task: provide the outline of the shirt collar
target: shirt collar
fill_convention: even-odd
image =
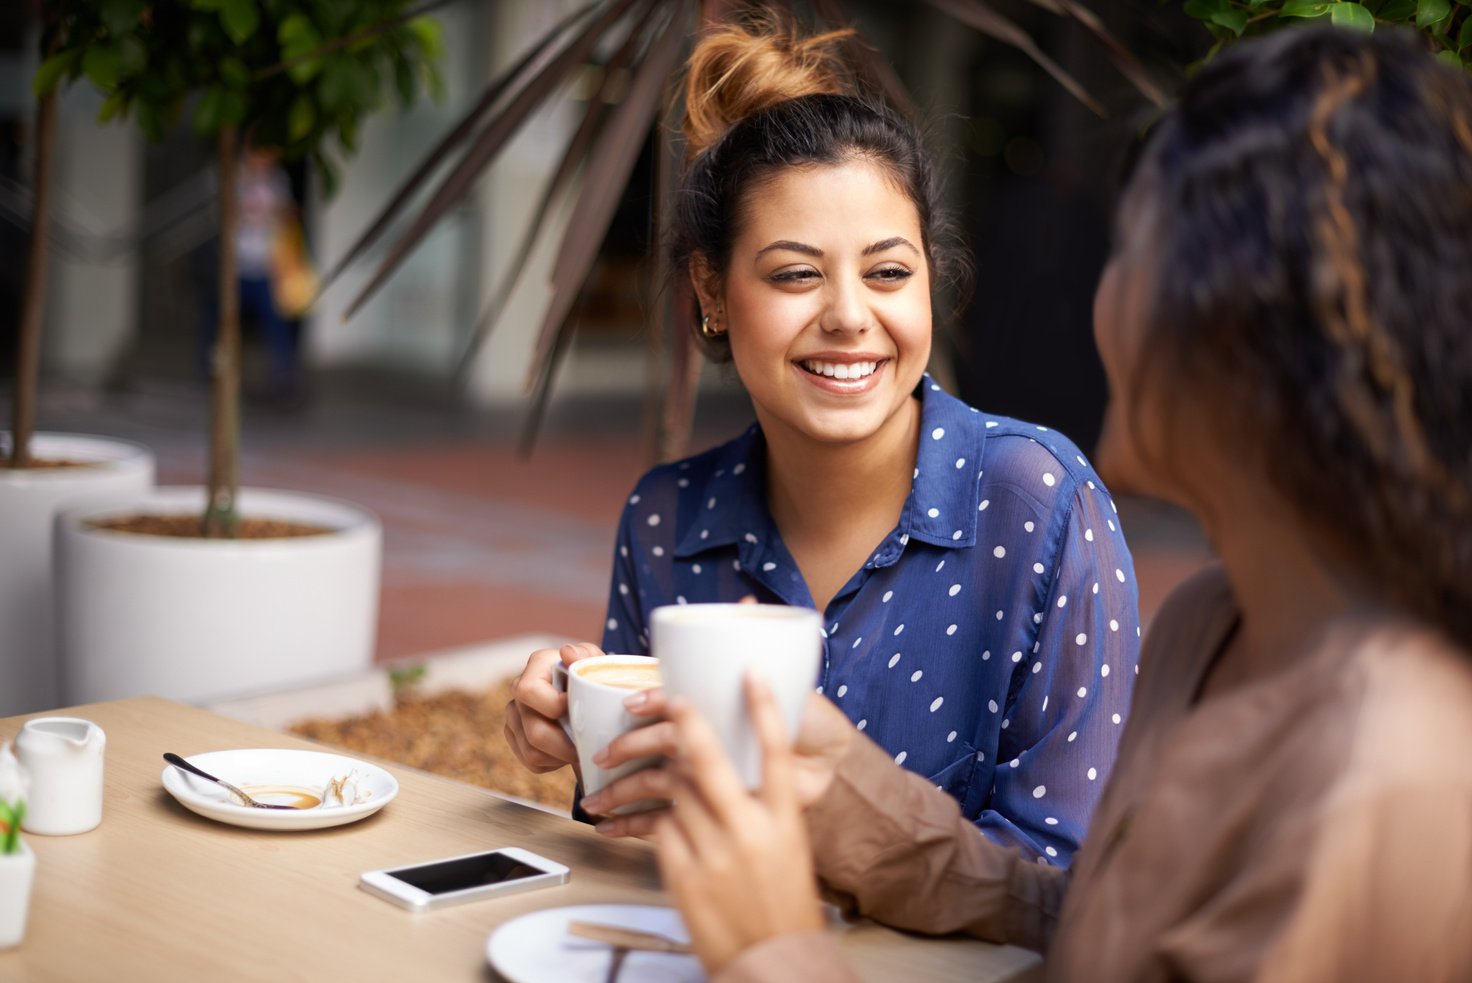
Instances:
[[[975,544],[978,519],[977,492],[986,432],[976,410],[947,393],[926,374],[917,391],[922,403],[921,429],[913,485],[899,523],[903,534],[940,547],[969,547]]]
[[[719,451],[703,488],[693,520],[685,530],[675,550],[676,557],[688,558],[708,549],[736,544],[743,541],[754,542],[766,538],[770,520],[765,500],[765,442],[758,425],[754,425]]]
[[[898,525],[903,541],[913,537],[939,547],[969,547],[975,545],[978,516],[977,492],[985,433],[980,421],[970,418],[978,412],[945,392],[926,374],[915,392],[921,403],[921,427],[914,479]],[[756,543],[767,540],[771,521],[765,498],[765,440],[756,424],[721,450],[702,492],[694,522],[685,530],[674,554],[685,559],[708,549],[745,542]]]

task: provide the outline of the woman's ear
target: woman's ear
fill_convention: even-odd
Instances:
[[[702,312],[707,315],[716,315],[723,305],[720,300],[722,284],[721,279],[704,254],[697,253],[692,256],[689,266],[690,279]]]

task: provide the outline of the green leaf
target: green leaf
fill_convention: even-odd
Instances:
[[[324,153],[316,153],[313,158],[322,183],[324,197],[328,199],[335,197],[340,185],[339,173]]]
[[[417,95],[417,79],[412,65],[407,59],[397,58],[394,62],[395,85],[399,96],[401,107],[407,110],[413,103]]]
[[[1460,51],[1467,49],[1469,45],[1472,45],[1472,17],[1468,17],[1462,24],[1458,34],[1457,43],[1456,47]]]
[[[1232,6],[1229,0],[1187,0],[1183,8],[1188,15],[1230,31],[1239,38],[1247,25],[1247,13]]]
[[[1286,17],[1309,18],[1315,18],[1320,17],[1328,13],[1330,3],[1323,0],[1286,0],[1280,11],[1280,16]]]
[[[83,57],[82,70],[86,77],[104,92],[109,92],[116,87],[121,67],[121,60],[116,50],[107,44],[95,43],[88,46]]]
[[[163,115],[159,107],[154,103],[140,100],[135,105],[135,112],[139,127],[148,139],[156,141],[162,139],[166,129]]]
[[[278,39],[282,49],[282,61],[291,62],[322,47],[323,41],[316,27],[304,14],[293,14],[284,20],[278,29]],[[286,72],[298,86],[304,85],[319,73],[322,67],[322,58],[310,58],[292,65]]]
[[[305,139],[312,131],[316,123],[316,112],[311,99],[304,94],[297,97],[293,103],[289,112],[287,124],[288,139],[292,142],[297,142]]]
[[[34,75],[32,86],[34,95],[40,97],[55,88],[63,77],[72,73],[77,60],[78,51],[74,50],[60,52],[44,60]]]
[[[1379,8],[1375,15],[1379,21],[1399,24],[1409,24],[1414,20],[1417,6],[1417,0],[1390,0]]]
[[[1418,0],[1415,23],[1418,28],[1431,27],[1449,16],[1450,12],[1450,5],[1449,0]]]
[[[217,11],[221,8],[222,0],[190,0],[190,5],[193,9],[203,11]]]
[[[116,91],[106,98],[99,110],[98,119],[100,123],[107,123],[126,111],[129,99],[128,93],[121,91]]]
[[[1367,32],[1373,32],[1375,25],[1375,18],[1366,7],[1356,2],[1335,2],[1330,9],[1331,21],[1335,26],[1360,30]]]
[[[128,77],[141,74],[147,68],[148,51],[143,41],[135,35],[128,35],[119,39],[116,48],[120,76]]]
[[[125,35],[138,26],[140,18],[147,5],[147,0],[102,0],[97,10],[108,33],[114,35]]]
[[[205,137],[212,136],[219,128],[225,118],[225,108],[226,90],[216,87],[205,90],[196,108],[193,120],[193,126],[197,134]]]
[[[406,26],[413,34],[425,56],[430,60],[436,60],[442,57],[444,51],[443,28],[440,22],[428,17],[417,17],[410,21]]]
[[[220,60],[218,68],[221,80],[232,89],[245,89],[250,83],[251,78],[250,71],[240,59],[235,57],[227,57]]]
[[[356,153],[358,148],[358,126],[355,118],[344,118],[339,124],[338,135],[339,143],[346,155],[350,157]]]
[[[336,57],[329,60],[325,66],[318,84],[318,92],[324,107],[332,113],[352,106],[355,100],[357,80],[353,62],[347,57]]]
[[[221,0],[219,15],[226,32],[237,44],[247,41],[259,25],[260,14],[255,0]]]
[[[1436,53],[1435,57],[1439,60],[1459,70],[1465,67],[1463,62],[1456,52],[1449,50],[1443,50]]]

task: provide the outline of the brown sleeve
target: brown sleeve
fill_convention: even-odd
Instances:
[[[818,871],[830,901],[894,927],[931,934],[962,932],[991,941],[1043,950],[1055,924],[1067,882],[1066,871],[1024,860],[1019,851],[989,842],[961,813],[955,801],[922,778],[896,766],[885,751],[861,735],[839,766],[827,793],[807,811],[807,819]]]
[[[857,983],[858,978],[843,959],[831,935],[823,930],[783,934],[744,951],[715,976],[712,983],[781,983],[794,980],[810,980],[828,983]]]
[[[1301,980],[1412,980],[1435,983],[1472,980],[1472,793],[1449,795],[1447,788],[1382,788],[1376,792],[1342,798],[1329,809],[1308,861],[1301,891],[1288,922],[1254,977],[1261,983]]]

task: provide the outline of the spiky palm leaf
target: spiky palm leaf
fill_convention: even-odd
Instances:
[[[574,195],[570,216],[557,251],[548,305],[526,378],[532,398],[523,444],[530,445],[547,402],[558,363],[576,326],[567,320],[590,272],[635,162],[668,96],[668,80],[685,53],[696,17],[706,24],[748,14],[753,5],[719,0],[597,0],[560,21],[507,71],[492,81],[472,108],[425,158],[324,280],[324,289],[402,219],[408,222],[347,308],[349,318],[380,289],[436,224],[461,201],[533,112],[564,86],[595,52],[611,50],[603,83],[628,66],[629,88],[615,110],[604,106],[604,93],[594,94],[541,195],[511,263],[477,319],[457,370],[461,375],[494,326],[524,274],[527,256],[537,247],[553,205],[566,193]],[[655,415],[660,457],[681,453],[693,408],[699,364],[687,326],[694,310],[688,291],[675,288],[661,307],[659,333],[668,357],[667,378],[659,390],[664,403]],[[1023,51],[1074,96],[1101,116],[1105,108],[1059,65],[1052,61],[1023,29],[983,0],[927,0],[929,4],[971,27]],[[1073,0],[1032,0],[1036,5],[1080,24],[1145,98],[1159,104],[1163,97],[1140,64],[1091,12]],[[900,108],[908,111],[914,104],[891,67],[857,36],[849,42],[849,59],[871,87]],[[659,210],[667,207],[679,154],[666,127],[661,131]],[[832,26],[848,22],[839,0],[812,0],[813,13]],[[417,211],[410,206],[432,186],[428,199]],[[578,172],[584,177],[576,192],[567,189]]]

